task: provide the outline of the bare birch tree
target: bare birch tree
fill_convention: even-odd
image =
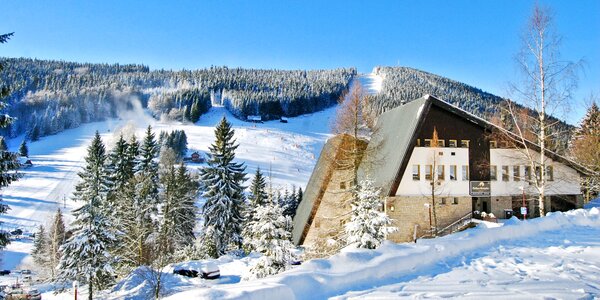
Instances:
[[[536,4],[522,38],[522,49],[516,57],[516,62],[522,73],[522,78],[520,82],[511,84],[511,97],[536,111],[526,113],[512,101],[508,101],[506,107],[509,117],[507,121],[512,132],[504,132],[507,140],[512,141],[521,154],[523,161],[535,174],[530,182],[537,193],[539,205],[539,215],[544,217],[546,210],[544,203],[548,182],[546,174],[548,164],[547,155],[556,145],[556,137],[566,133],[559,130],[560,121],[550,116],[563,117],[568,111],[571,98],[571,93],[577,86],[577,72],[579,63],[562,60],[560,56],[561,37],[555,32],[553,17],[550,9]],[[534,150],[528,142],[532,142],[537,145]]]

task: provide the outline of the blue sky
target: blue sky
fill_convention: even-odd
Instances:
[[[3,1],[0,10],[0,32],[15,32],[14,39],[0,47],[0,56],[40,58],[87,62],[144,63],[152,68],[191,69],[220,65],[262,68],[309,69],[344,67],[357,67],[360,72],[368,72],[376,65],[399,65],[417,68],[467,83],[501,96],[507,96],[507,82],[517,79],[514,57],[520,46],[519,36],[524,28],[534,2],[499,0],[473,1],[182,1],[147,1]],[[554,10],[557,29],[563,37],[562,54],[565,59],[574,60],[585,59],[585,66],[576,95],[578,102],[592,93],[600,94],[600,0],[578,0],[574,1],[539,1]],[[574,105],[573,113],[567,117],[569,123],[577,122],[584,112],[582,105]]]

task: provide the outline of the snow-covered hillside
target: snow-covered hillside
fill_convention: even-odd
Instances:
[[[573,299],[593,299],[600,296],[600,209],[594,208],[588,210],[578,210],[565,213],[553,213],[546,217],[523,222],[514,218],[503,224],[482,223],[476,228],[441,238],[402,244],[386,243],[376,250],[346,249],[341,253],[330,258],[309,261],[296,268],[272,277],[254,281],[200,288],[172,295],[169,299],[324,299],[332,297],[338,299],[464,298],[473,299],[489,298],[502,299],[546,299],[550,298]]]
[[[289,123],[271,121],[260,124],[250,123],[238,120],[222,107],[214,107],[195,124],[186,124],[156,121],[140,111],[122,115],[120,120],[92,123],[29,143],[30,157],[34,166],[23,171],[25,177],[2,190],[3,201],[12,208],[8,213],[0,216],[5,231],[20,228],[27,232],[34,232],[37,225],[47,223],[58,208],[65,210],[68,224],[70,216],[69,212],[78,205],[69,199],[78,178],[77,173],[82,165],[87,147],[96,129],[100,132],[106,144],[111,145],[122,127],[135,126],[137,137],[142,138],[146,125],[152,125],[155,132],[179,129],[185,130],[190,151],[196,150],[208,152],[208,147],[214,140],[214,127],[224,115],[234,125],[235,137],[240,145],[237,151],[237,159],[246,163],[249,180],[257,167],[261,167],[266,174],[272,173],[273,186],[288,187],[294,186],[304,188],[321,149],[329,134],[330,122],[334,115],[335,107],[320,112],[295,118],[290,118]],[[14,241],[5,251],[0,265],[0,269],[14,269],[25,259],[31,247],[31,241],[25,239],[20,241]],[[14,151],[19,147],[22,137],[9,141],[9,148]],[[190,164],[191,170],[200,166]]]
[[[376,94],[380,92],[382,88],[383,81],[383,77],[381,75],[377,74],[374,72],[371,73],[359,75],[357,79],[361,84],[364,90],[367,94]]]

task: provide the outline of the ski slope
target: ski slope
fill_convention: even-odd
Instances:
[[[381,91],[383,82],[383,78],[381,75],[377,74],[374,72],[366,74],[360,74],[357,78],[358,81],[362,86],[365,93],[371,95],[379,93]]]
[[[31,234],[40,224],[48,225],[58,207],[64,210],[67,223],[71,220],[70,211],[79,205],[70,199],[78,178],[77,174],[83,165],[88,146],[96,130],[100,132],[105,143],[110,147],[123,129],[134,128],[138,139],[142,139],[147,126],[151,125],[156,135],[161,131],[180,129],[186,132],[190,151],[202,151],[207,153],[209,145],[214,141],[214,127],[224,115],[233,125],[235,132],[235,138],[240,145],[236,153],[238,161],[245,163],[249,181],[258,166],[266,175],[271,175],[273,186],[291,189],[293,185],[304,188],[324,143],[330,135],[330,124],[335,114],[335,107],[312,114],[289,119],[289,123],[270,121],[261,124],[244,122],[235,118],[223,107],[214,107],[195,124],[184,124],[177,122],[161,122],[150,117],[143,111],[125,113],[118,119],[86,124],[28,144],[30,156],[34,166],[22,171],[24,177],[1,191],[3,200],[12,209],[6,214],[0,215],[1,229],[8,230],[19,228]],[[25,239],[11,243],[4,251],[0,263],[0,269],[14,269],[26,260],[32,241]],[[9,149],[15,152],[22,141],[22,137],[9,140]],[[189,164],[190,169],[198,169],[201,165]]]

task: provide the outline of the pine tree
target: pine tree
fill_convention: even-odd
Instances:
[[[158,145],[155,139],[155,136],[150,126],[148,126],[146,133],[138,152],[138,142],[133,138],[129,145],[130,150],[129,157],[133,158],[135,153],[139,153],[138,158],[134,161],[136,162],[135,173],[133,180],[133,186],[125,185],[120,197],[123,201],[123,216],[120,217],[122,223],[123,237],[125,240],[125,246],[120,249],[123,253],[124,264],[132,266],[138,266],[150,264],[152,260],[152,248],[154,247],[155,235],[158,231],[157,224],[154,220],[158,214],[159,198],[159,190],[158,165],[156,161],[158,153]]]
[[[88,153],[85,158],[86,164],[84,171],[79,172],[80,181],[75,188],[74,199],[84,203],[81,207],[74,210],[73,234],[60,249],[62,253],[58,268],[59,272],[58,281],[77,280],[88,285],[89,299],[93,299],[94,286],[100,289],[107,287],[114,281],[113,259],[108,251],[116,241],[114,226],[106,214],[107,176],[105,168],[106,153],[98,131],[88,149]]]
[[[183,109],[183,118],[182,122],[189,122],[191,119],[190,111],[190,107],[187,105],[185,105]]]
[[[268,200],[268,195],[266,191],[266,184],[265,179],[262,173],[258,167],[251,183],[250,190],[249,201],[249,205],[246,210],[245,219],[245,224],[243,232],[243,237],[246,242],[245,243],[244,247],[247,252],[254,251],[253,245],[249,241],[254,238],[255,233],[249,229],[258,221],[255,216],[256,216],[258,210],[262,208],[266,204]]]
[[[19,150],[19,155],[24,157],[28,157],[29,153],[28,151],[28,147],[25,140],[24,139],[20,145]]]
[[[586,193],[586,201],[590,200],[600,193],[600,110],[594,101],[590,107],[589,107],[585,116],[582,120],[579,127],[575,131],[570,144],[570,154],[578,163],[587,168],[588,172],[588,176],[584,177],[582,184]]]
[[[296,197],[296,198],[298,205],[299,206],[302,200],[303,196],[303,191],[301,187],[300,186],[297,192]]]
[[[600,134],[600,109],[594,101],[587,111],[586,114],[580,123],[580,125],[574,132],[574,139],[576,139],[590,135],[595,135]]]
[[[194,123],[198,121],[200,116],[200,109],[197,101],[194,101],[192,105],[191,106],[190,115],[190,119],[192,123]]]
[[[0,189],[9,185],[13,181],[17,180],[20,175],[16,171],[20,166],[17,160],[16,153],[8,152],[5,144],[4,145],[4,150],[0,150]],[[10,89],[4,86],[0,86],[0,111],[4,111],[7,107],[7,105],[3,98],[9,95]],[[14,118],[13,118],[7,114],[0,114],[0,128],[6,128],[14,122]],[[0,230],[0,250],[4,249],[5,246],[10,243],[8,231]],[[0,34],[0,44],[6,43],[11,38],[14,33],[9,33],[5,34]],[[5,214],[10,209],[9,206],[3,203],[0,196],[0,215]],[[3,68],[3,66],[0,62],[0,72]],[[1,142],[5,143],[3,138]],[[3,224],[0,221],[0,226]]]
[[[393,232],[393,228],[389,227],[391,220],[384,212],[380,212],[381,201],[379,189],[375,188],[371,179],[368,178],[360,182],[357,190],[355,200],[352,204],[352,215],[350,221],[345,224],[345,228],[348,244],[355,244],[359,248],[375,249],[385,240],[387,233]]]
[[[273,201],[269,201],[264,205],[260,206],[256,213],[257,222],[249,225],[249,230],[255,233],[253,239],[249,242],[256,251],[262,253],[263,255],[256,264],[250,270],[250,278],[262,278],[271,275],[277,274],[288,269],[295,258],[293,251],[294,247],[291,241],[291,234],[289,230],[289,225],[291,222],[290,216],[284,216],[282,208]]]
[[[40,267],[45,268],[49,262],[48,257],[48,237],[45,230],[44,226],[40,225],[37,232],[36,231],[33,247],[31,254],[35,263]]]
[[[287,188],[285,189],[284,194],[282,200],[282,206],[284,215],[289,217],[292,218],[294,217],[298,206],[297,194],[296,193],[295,186],[293,186],[292,189],[291,193],[288,192]]]
[[[58,266],[61,255],[60,247],[65,243],[66,239],[66,235],[65,226],[61,210],[59,208],[56,213],[54,217],[53,221],[48,233],[48,250],[49,268],[51,272],[51,279],[54,280],[56,275],[56,267]]]
[[[211,153],[208,162],[208,166],[200,171],[201,186],[203,191],[202,196],[207,199],[202,209],[204,217],[204,227],[212,226],[215,231],[215,241],[219,255],[224,254],[229,247],[240,250],[242,243],[242,236],[243,214],[245,203],[244,195],[245,167],[242,163],[234,163],[235,151],[238,146],[233,138],[234,132],[229,122],[223,117],[215,130],[216,141],[209,148]]]
[[[252,182],[251,181],[249,200],[251,208],[256,207],[262,205],[266,203],[268,197],[266,189],[266,182],[264,176],[259,168],[257,168],[255,175]]]
[[[40,137],[41,133],[40,132],[40,128],[38,124],[36,123],[34,123],[28,134],[29,139],[32,141],[38,141]]]
[[[195,201],[197,194],[197,183],[192,180],[183,164],[178,167],[171,165],[162,172],[160,177],[161,187],[160,198],[161,196],[162,211],[160,221],[160,228],[158,242],[158,249],[161,253],[169,255],[174,253],[176,249],[182,248],[191,244],[195,238],[193,232],[196,222],[195,216],[196,212]]]
[[[196,250],[198,258],[202,259],[211,258],[218,258],[219,256],[216,240],[217,236],[213,227],[209,225],[208,227],[204,227],[202,232],[199,237],[197,241],[197,245]]]
[[[6,142],[3,136],[0,136],[0,151],[8,151],[8,147]]]
[[[127,143],[122,135],[121,135],[107,158],[107,163],[106,167],[109,178],[109,190],[107,195],[107,199],[113,211],[110,215],[116,223],[120,223],[121,216],[120,216],[122,203],[119,203],[119,192],[123,189],[125,185],[132,184],[132,178],[134,177],[135,157],[130,155],[129,143]]]

